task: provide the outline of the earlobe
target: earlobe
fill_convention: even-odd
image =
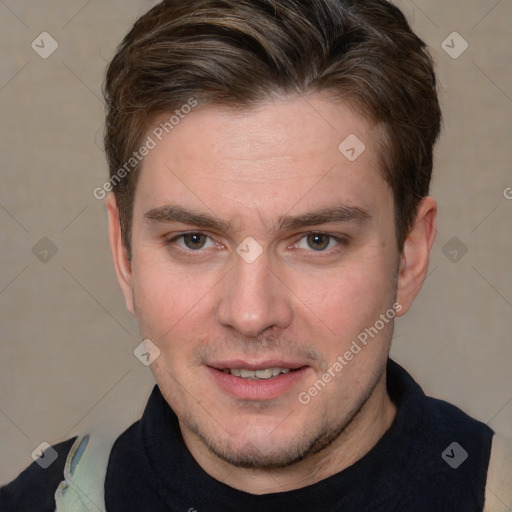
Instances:
[[[400,260],[397,293],[397,301],[403,306],[398,316],[404,315],[409,309],[413,301],[419,292],[427,274],[428,269],[430,252],[435,239],[437,206],[435,200],[430,197],[425,197],[421,202],[418,208],[418,212],[415,223],[412,227],[406,240]]]
[[[133,298],[132,279],[132,272],[131,263],[128,257],[127,251],[122,238],[120,225],[119,210],[114,196],[111,192],[106,199],[106,203],[109,226],[109,237],[110,245],[117,277],[121,288],[125,298],[127,309],[135,316],[135,311]]]

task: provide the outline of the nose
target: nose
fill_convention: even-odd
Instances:
[[[285,329],[292,323],[293,313],[290,292],[274,271],[270,267],[269,258],[263,253],[257,260],[249,263],[236,254],[234,268],[223,281],[220,302],[217,311],[217,320],[222,326],[235,330],[241,335],[247,338],[256,338],[268,329],[275,328]]]

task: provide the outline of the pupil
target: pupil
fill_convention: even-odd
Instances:
[[[186,246],[190,249],[198,249],[203,247],[205,243],[205,236],[200,234],[187,234],[189,235],[185,235],[184,241]]]
[[[322,250],[326,248],[328,246],[329,242],[329,238],[327,235],[321,234],[313,234],[308,236],[308,244],[312,249],[317,250]]]

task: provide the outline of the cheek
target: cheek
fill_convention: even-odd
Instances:
[[[296,278],[293,289],[297,290],[297,296],[310,314],[317,317],[332,331],[337,334],[343,333],[354,334],[351,330],[370,320],[374,320],[389,307],[389,303],[394,297],[392,271],[386,269],[384,262],[373,259],[366,264],[361,258],[359,263],[346,264],[330,271],[307,276],[302,275]]]
[[[391,324],[386,324],[373,339],[368,335],[366,329],[370,329],[393,305],[395,296],[391,266],[389,270],[382,260],[374,259],[372,265],[359,264],[345,267],[331,273],[324,279],[311,279],[302,283],[301,294],[311,300],[305,306],[299,306],[295,316],[297,322],[296,326],[298,331],[306,332],[309,339],[314,340],[316,348],[329,366],[350,350],[354,340],[368,339],[372,341],[366,345],[361,344],[358,353],[343,371],[344,379],[335,379],[337,383],[332,388],[352,386],[347,379],[350,374],[357,380],[365,381],[364,372],[369,371],[369,377],[385,356],[389,347]]]
[[[208,304],[209,295],[215,286],[216,276],[204,272],[200,275],[190,269],[176,269],[161,259],[147,258],[140,258],[134,261],[133,271],[134,279],[133,284],[136,313],[139,321],[142,334],[157,339],[162,339],[169,336],[172,332],[198,322],[197,316]]]

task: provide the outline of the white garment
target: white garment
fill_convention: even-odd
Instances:
[[[66,460],[64,471],[64,480],[59,485],[55,494],[56,512],[105,512],[105,496],[104,489],[106,473],[110,454],[114,443],[119,436],[125,429],[115,425],[109,424],[92,430],[87,434],[78,436],[71,448]]]

